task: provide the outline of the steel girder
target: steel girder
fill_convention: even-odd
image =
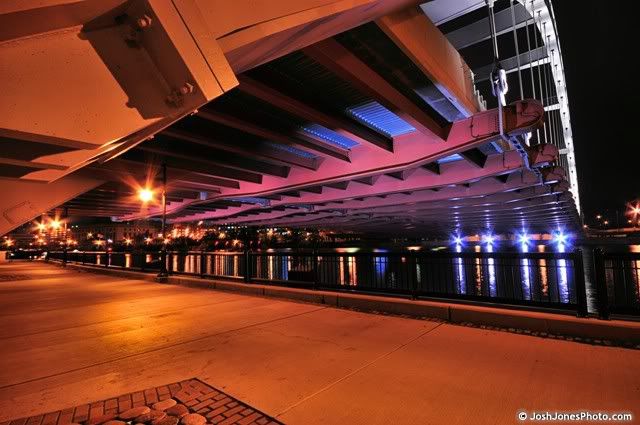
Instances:
[[[465,196],[483,196],[494,191],[512,191],[540,183],[539,178],[532,172],[520,171],[523,165],[521,159],[515,151],[492,155],[486,167],[482,169],[468,168],[462,160],[442,165],[442,174],[436,175],[426,171],[419,170],[404,181],[383,176],[371,185],[357,182],[349,182],[348,190],[324,187],[322,193],[305,192],[298,198],[283,196],[278,200],[270,200],[266,206],[248,204],[226,212],[210,211],[183,219],[177,218],[175,222],[197,219],[223,219],[235,213],[245,213],[253,210],[258,211],[266,207],[286,207],[317,208],[339,204],[343,208],[360,207],[363,199],[374,200],[379,196],[401,196],[420,192],[422,200],[433,201],[459,198]],[[549,145],[535,151],[545,152],[536,155],[532,164],[539,166],[549,163],[555,158],[556,150]],[[561,169],[551,169],[546,172],[546,182],[550,184],[561,180],[563,176]],[[490,176],[507,173],[505,181],[497,181]]]
[[[412,0],[283,0],[263,8],[248,0],[230,3],[195,0],[93,0],[70,2],[63,0],[26,0],[0,4],[0,49],[3,59],[0,69],[3,91],[0,101],[0,136],[14,140],[15,149],[0,151],[0,163],[18,179],[54,181],[97,161],[102,164],[132,148],[209,101],[237,85],[235,74],[323,40],[341,32],[419,3]],[[323,158],[313,163],[282,154],[281,160],[308,169],[316,169]],[[196,184],[215,193],[218,189],[209,185],[184,179],[181,183]],[[429,43],[447,42],[441,34],[435,33]],[[450,74],[459,74],[470,83],[462,69],[449,69]],[[285,173],[275,168],[270,168],[276,175]],[[214,176],[208,182],[224,180]],[[442,85],[459,84],[450,80]],[[369,132],[367,140],[376,139]],[[453,93],[457,87],[446,87]],[[99,164],[98,170],[109,169]],[[2,206],[7,211],[15,206]],[[407,40],[397,40],[399,46]],[[233,186],[232,181],[221,186]]]
[[[224,188],[219,195],[215,195],[212,199],[239,197],[252,197],[277,194],[284,191],[294,191],[314,186],[331,184],[349,180],[354,180],[417,168],[433,163],[439,159],[489,142],[499,137],[497,121],[498,109],[478,113],[466,119],[453,123],[444,142],[427,138],[423,133],[415,132],[398,137],[394,141],[394,152],[386,152],[369,145],[360,145],[352,149],[349,164],[334,158],[326,158],[317,170],[292,169],[287,179],[270,176],[264,176],[261,184],[241,182],[239,189]],[[506,133],[513,136],[525,133],[539,126],[544,111],[536,101],[524,100],[511,105],[504,109]],[[167,209],[169,213],[174,213],[194,202],[185,202]],[[436,181],[442,177],[423,169],[423,172]],[[460,168],[460,172],[474,172],[465,167]],[[139,217],[125,215],[124,219],[134,219]],[[478,168],[474,171],[481,175],[483,168]],[[393,179],[400,184],[411,179],[404,180]],[[511,161],[517,161],[513,155],[509,153]]]

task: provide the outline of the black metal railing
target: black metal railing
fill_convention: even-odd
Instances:
[[[166,265],[169,272],[175,274],[198,275],[205,277],[216,277],[244,279],[246,267],[245,253],[229,252],[167,252]],[[49,253],[48,258],[71,263],[128,269],[135,271],[155,271],[160,270],[161,252],[106,252],[100,251],[70,252],[56,251]]]
[[[445,253],[325,253],[311,254],[269,253],[250,253],[250,279],[296,286],[309,286],[332,289],[409,295],[413,297],[445,298],[568,309],[573,309],[586,316],[586,296],[581,254],[573,253]]]
[[[167,252],[167,269],[170,273],[238,279],[291,286],[402,295],[414,297],[442,298],[570,310],[574,310],[580,315],[586,315],[586,298],[582,258],[580,252],[560,253],[527,253],[425,252],[385,253],[243,252]],[[143,271],[159,270],[160,252],[95,252],[50,252],[50,258],[68,262]]]
[[[601,318],[608,318],[610,313],[628,315],[640,316],[640,253],[604,252],[597,248],[594,252],[594,265],[596,284],[596,294],[598,312]]]

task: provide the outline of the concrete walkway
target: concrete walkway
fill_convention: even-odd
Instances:
[[[0,421],[54,410],[196,377],[289,424],[499,424],[516,422],[517,411],[566,411],[585,410],[640,413],[640,353],[636,350],[583,344],[432,322],[354,312],[322,306],[146,282],[81,272],[40,263],[5,263],[0,265]]]

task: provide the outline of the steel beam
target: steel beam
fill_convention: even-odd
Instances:
[[[161,134],[177,139],[201,145],[207,147],[244,156],[254,156],[281,164],[300,167],[316,171],[321,161],[317,158],[302,157],[281,149],[272,148],[264,143],[242,140],[240,144],[237,140],[221,140],[215,135],[208,135],[205,137],[200,135],[174,128],[170,128],[162,132]]]
[[[290,146],[296,146],[311,150],[344,161],[349,161],[349,152],[343,149],[337,148],[325,143],[306,140],[299,136],[295,137],[278,132],[239,118],[235,116],[216,111],[201,110],[198,114],[198,117],[220,124],[240,130],[249,134],[264,138],[271,141],[284,144]]]
[[[0,209],[0,235],[4,235],[15,228],[31,220],[44,212],[48,211],[79,195],[104,183],[105,181],[86,176],[70,175],[51,183],[37,182],[15,179],[6,180],[0,178],[0,193],[2,193],[2,201]]]
[[[421,198],[432,202],[447,199],[455,199],[470,196],[483,196],[492,191],[507,191],[516,190],[539,184],[539,178],[533,172],[513,173],[522,167],[522,159],[514,150],[506,153],[491,156],[486,167],[482,169],[470,169],[461,161],[444,164],[442,174],[434,175],[426,171],[422,173],[418,171],[403,181],[387,177],[372,185],[352,183],[347,191],[328,187],[320,194],[306,193],[298,199],[287,199],[273,200],[269,203],[269,207],[285,206],[312,205],[315,211],[330,208],[357,208],[380,201],[355,201],[354,198],[363,199],[381,195],[393,195],[387,199],[397,199],[407,193],[422,193]],[[223,217],[230,217],[234,214],[265,210],[261,206],[245,205],[237,209],[230,210],[224,214],[209,212],[199,215],[197,219],[214,219]],[[541,149],[547,153],[534,155],[532,164],[542,165],[553,161],[557,154],[555,147],[549,145]],[[547,182],[552,183],[562,180],[563,176],[561,168],[546,172]],[[504,173],[511,170],[510,178],[502,184],[489,180],[490,176],[496,173]],[[467,187],[454,185],[466,182],[480,182]],[[436,187],[442,190],[433,191]]]
[[[482,41],[489,40],[491,36],[488,18],[483,18],[463,27],[444,34],[451,44],[458,50],[460,50],[478,43]],[[511,31],[513,23],[512,16],[512,6],[498,12],[494,14],[495,25],[497,36]],[[516,28],[522,28],[531,17],[527,10],[517,1],[513,6],[516,22]]]
[[[0,69],[0,79],[3,83],[3,94],[0,98],[0,136],[17,140],[26,140],[78,149],[57,154],[58,163],[69,168],[62,170],[46,169],[30,173],[24,178],[52,181],[100,158],[108,158],[134,146],[185,115],[237,85],[237,81],[215,40],[205,40],[197,36],[204,28],[197,15],[189,12],[186,2],[135,1],[124,3],[111,1],[93,2],[93,6],[61,4],[52,1],[39,10],[29,9],[26,4],[13,14],[0,14],[0,20],[15,20],[48,12],[57,24],[75,13],[91,21],[79,22],[82,26],[44,32],[36,37],[23,37],[0,45],[3,65]],[[39,28],[39,22],[29,22],[27,28]],[[97,12],[102,5],[102,14],[88,13],[87,9]]]
[[[518,56],[514,56],[500,60],[500,64],[507,73],[511,73],[518,70],[518,57],[521,71],[530,67],[537,66],[549,63],[550,61],[548,57],[546,46],[542,46],[529,51],[525,51]],[[488,80],[494,65],[493,64],[490,64],[476,68],[473,71],[476,83]]]
[[[266,175],[261,185],[242,183],[240,190],[224,190],[217,196],[221,198],[235,196],[261,196],[274,194],[284,191],[297,190],[306,186],[315,186],[347,180],[359,180],[384,173],[388,173],[421,167],[426,164],[430,164],[439,159],[489,142],[496,139],[499,132],[497,128],[497,109],[479,113],[471,117],[452,124],[446,143],[427,142],[421,133],[415,132],[398,137],[396,141],[396,148],[393,153],[382,151],[365,146],[360,146],[351,151],[351,163],[344,163],[328,157],[316,173],[294,168],[285,182]],[[539,103],[528,100],[510,105],[504,109],[506,134],[522,134],[540,125],[544,111]],[[553,149],[545,146],[540,149]]]
[[[456,49],[444,36],[441,32],[426,16],[419,7],[411,7],[393,13],[379,19],[375,22],[386,34],[416,65],[436,86],[439,91],[465,116],[469,116],[481,110],[473,83],[472,75],[469,68]]]
[[[240,84],[239,89],[261,100],[279,108],[293,115],[298,116],[312,123],[316,123],[332,130],[344,136],[360,143],[370,143],[381,148],[389,151],[393,151],[393,140],[370,129],[357,123],[340,116],[323,112],[301,101],[287,95],[245,75],[239,77]]]
[[[312,213],[337,210],[346,211],[350,214],[369,213],[393,214],[398,205],[403,212],[421,209],[452,209],[441,213],[445,216],[458,210],[454,208],[463,208],[496,204],[501,205],[521,199],[527,199],[560,194],[568,188],[566,182],[552,185],[542,185],[533,176],[521,177],[516,176],[510,184],[501,186],[485,182],[479,182],[473,190],[461,190],[461,188],[452,188],[438,192],[427,190],[418,191],[407,194],[400,193],[382,197],[374,196],[358,201],[344,201],[313,205],[312,209],[305,212]],[[283,210],[278,211],[271,208],[260,208],[246,209],[241,213],[231,216],[226,213],[227,217],[214,220],[214,223],[232,222],[243,224],[257,224],[257,221],[275,219],[285,217],[293,213],[300,214],[299,207],[290,204]]]
[[[305,54],[331,71],[344,80],[348,82],[363,93],[371,97],[414,127],[420,132],[431,138],[442,140],[447,139],[447,129],[442,127],[430,116],[411,100],[397,90],[381,76],[358,58],[335,39],[327,39],[302,50]]]
[[[250,158],[241,158],[223,154],[212,152],[199,146],[194,147],[186,143],[179,144],[179,151],[171,150],[172,144],[166,144],[161,147],[156,141],[152,144],[144,144],[138,148],[139,150],[166,157],[178,158],[201,163],[206,164],[217,170],[227,170],[231,169],[239,171],[240,176],[245,172],[254,173],[258,173],[285,178],[289,175],[289,167],[271,164],[254,160]]]
[[[355,27],[374,20],[388,14],[420,3],[415,0],[312,0],[280,0],[276,2],[257,3],[251,0],[244,0],[225,3],[211,2],[207,0],[196,0],[204,18],[208,23],[232,67],[237,74]]]
[[[263,176],[257,172],[242,171],[210,163],[205,160],[194,160],[184,155],[174,155],[168,156],[164,155],[160,155],[161,160],[166,163],[169,168],[181,170],[180,172],[183,176],[187,172],[193,172],[215,177],[219,177],[249,182],[259,184],[262,182]],[[126,161],[137,167],[144,167],[151,163],[159,163],[160,159],[146,155],[142,152],[135,151],[131,151],[126,155],[126,159],[118,159],[118,161]],[[276,178],[281,179],[278,177],[271,177]]]

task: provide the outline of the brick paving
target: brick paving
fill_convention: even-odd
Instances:
[[[198,422],[198,416],[201,416],[201,423],[227,425],[274,425],[282,423],[235,398],[195,378],[184,381],[165,385],[82,405],[44,414],[2,422],[0,425],[67,425],[71,424],[92,425],[106,424],[110,421],[122,421],[119,423],[156,425],[175,424],[188,425]],[[144,414],[131,419],[131,409],[148,406],[154,414]],[[165,408],[165,415],[157,411],[164,406],[155,403],[173,398],[177,404]],[[182,405],[187,409],[175,408]]]

